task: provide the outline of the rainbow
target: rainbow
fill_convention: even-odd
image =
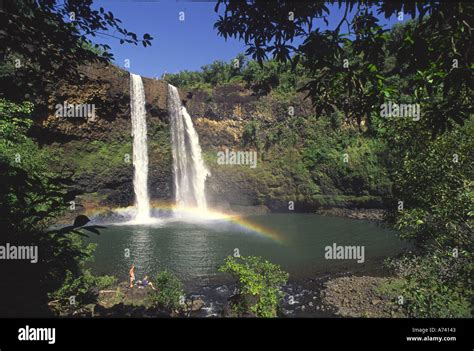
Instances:
[[[151,206],[154,209],[172,211],[177,211],[193,218],[212,220],[222,220],[236,225],[248,232],[252,232],[272,240],[280,244],[284,244],[283,237],[277,231],[254,222],[241,215],[235,214],[231,214],[210,209],[205,211],[195,208],[178,207],[174,205],[166,204],[155,204]]]
[[[263,237],[267,238],[279,244],[284,245],[285,241],[279,232],[275,230],[254,222],[243,216],[238,214],[232,214],[211,210],[202,211],[196,208],[192,208],[178,207],[173,204],[165,203],[152,203],[151,207],[156,210],[160,210],[170,212],[177,212],[187,217],[195,219],[212,220],[219,220],[228,222],[236,225],[241,228],[246,232],[251,232]],[[134,207],[129,207],[127,208],[119,208],[112,211],[116,212],[127,212]],[[98,211],[94,211],[96,215]]]
[[[285,243],[280,233],[275,230],[269,228],[259,224],[253,222],[247,219],[238,216],[228,219],[229,221],[238,225],[246,229],[268,238],[280,244],[285,244]]]

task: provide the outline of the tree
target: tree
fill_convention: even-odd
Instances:
[[[152,290],[149,295],[151,301],[154,306],[166,308],[170,311],[176,311],[182,308],[182,302],[184,299],[185,294],[183,289],[183,285],[179,279],[172,273],[167,270],[157,273],[155,280],[155,290]]]
[[[249,256],[236,258],[229,255],[224,264],[219,269],[219,271],[229,273],[237,279],[237,293],[232,304],[232,307],[237,316],[252,314],[258,317],[276,317],[279,303],[283,295],[280,288],[287,283],[288,277],[288,273],[282,271],[280,267],[260,257]]]
[[[472,29],[474,5],[469,3],[430,2],[426,1],[404,3],[375,1],[344,1],[295,2],[283,0],[278,2],[254,1],[218,0],[215,9],[218,13],[222,4],[225,7],[214,26],[224,38],[234,37],[243,40],[248,48],[246,53],[262,64],[269,54],[279,61],[301,62],[312,74],[311,79],[303,88],[312,99],[318,112],[331,113],[335,106],[342,110],[341,102],[338,98],[341,89],[356,97],[355,117],[360,124],[362,114],[369,118],[377,102],[393,89],[381,71],[384,58],[384,48],[388,37],[375,14],[388,18],[402,13],[417,19],[408,30],[402,44],[397,49],[398,67],[406,72],[416,73],[416,89],[423,89],[430,99],[437,94],[430,86],[439,87],[443,93],[443,100],[432,105],[426,116],[430,121],[430,127],[434,135],[464,122],[472,111],[472,96],[468,93],[472,82]],[[318,20],[327,21],[330,10],[328,5],[337,4],[340,9],[344,8],[341,20],[333,29],[322,30],[315,26]],[[302,39],[302,44],[295,46],[292,41],[297,38]],[[344,66],[344,59],[348,59],[349,69]],[[334,83],[341,81],[337,90]]]
[[[79,66],[96,62],[109,63],[114,58],[107,44],[93,43],[90,38],[104,36],[116,38],[120,43],[141,44],[146,47],[151,44],[152,37],[146,33],[140,40],[135,33],[127,31],[121,24],[121,20],[114,17],[113,13],[101,7],[97,10],[92,9],[92,0],[70,0],[62,2],[55,0],[15,0],[2,2],[0,10],[0,21],[3,25],[0,31],[0,60],[2,64],[3,78],[0,82],[3,87],[5,83],[17,82],[19,91],[11,90],[7,92],[11,98],[20,101],[24,99],[26,94],[32,96],[44,89],[47,84],[62,79],[74,81],[80,78]],[[108,32],[113,31],[114,35]]]
[[[83,273],[83,263],[91,257],[93,246],[84,244],[82,239],[84,235],[83,229],[99,235],[100,226],[85,226],[90,220],[84,216],[78,216],[72,225],[61,229],[47,230],[55,218],[68,208],[72,195],[65,190],[64,180],[60,174],[56,174],[49,169],[50,162],[58,162],[54,155],[48,154],[26,135],[32,124],[30,116],[33,107],[32,103],[15,104],[0,98],[0,211],[1,245],[37,247],[37,262],[21,260],[5,260],[2,264],[4,277],[1,282],[2,296],[0,303],[0,313],[4,316],[44,316],[50,313],[47,306],[48,294],[60,288],[67,277],[67,270],[70,276],[77,278]]]

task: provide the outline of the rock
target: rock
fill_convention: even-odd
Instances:
[[[229,290],[229,288],[225,285],[221,286],[220,286],[216,288],[216,291],[220,294],[224,294],[228,292]]]
[[[200,299],[197,299],[192,301],[191,311],[193,311],[193,312],[201,310],[205,303],[204,301]]]

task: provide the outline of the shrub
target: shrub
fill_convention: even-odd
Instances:
[[[82,275],[76,277],[69,269],[66,273],[66,277],[63,284],[60,288],[49,295],[50,299],[58,300],[59,305],[58,306],[60,310],[67,310],[76,309],[88,304],[96,302],[99,291],[116,283],[116,278],[112,276],[95,276],[88,270],[84,271]],[[72,303],[71,297],[74,297],[74,303]]]
[[[472,136],[474,125],[472,117],[461,127],[457,127],[434,138],[428,127],[410,124],[406,121],[398,120],[387,126],[387,136],[391,146],[393,196],[387,218],[390,224],[399,231],[401,237],[414,242],[418,256],[409,255],[395,262],[398,272],[406,281],[400,293],[405,298],[405,307],[409,316],[424,317],[465,317],[471,315],[469,302],[472,298],[472,254],[473,250],[472,229],[474,198],[472,187],[472,166],[471,157],[473,146]],[[399,207],[401,199],[404,208]],[[428,123],[425,119],[419,123]]]
[[[465,251],[457,253],[458,257],[451,252],[445,252],[432,253],[422,256],[411,255],[389,261],[388,265],[395,270],[400,277],[399,284],[392,286],[394,295],[403,297],[403,306],[408,316],[420,318],[449,318],[472,317],[471,306],[470,302],[473,298],[472,283],[472,274],[473,266],[471,254]]]
[[[155,290],[150,293],[150,297],[151,303],[155,306],[163,307],[171,311],[175,310],[179,310],[181,306],[181,300],[185,294],[183,289],[183,285],[179,279],[172,273],[166,270],[157,274],[155,280]]]
[[[248,145],[258,147],[258,136],[259,126],[260,128],[258,121],[253,120],[246,124],[243,131],[242,138],[243,145],[246,146]]]
[[[249,256],[236,258],[229,255],[224,264],[219,269],[219,271],[229,273],[237,279],[237,293],[235,301],[232,305],[233,311],[239,316],[247,314],[252,314],[258,317],[275,317],[277,314],[278,305],[282,295],[281,286],[287,283],[288,277],[288,273],[284,272],[280,267],[260,257]]]
[[[84,216],[77,216],[74,225],[55,230],[47,230],[57,217],[67,209],[68,201],[74,199],[74,194],[67,190],[66,180],[62,174],[52,171],[48,165],[52,162],[60,162],[57,158],[40,147],[29,135],[33,122],[31,116],[34,106],[27,102],[18,104],[0,98],[0,205],[2,236],[3,241],[18,245],[36,245],[41,253],[35,265],[19,263],[5,265],[4,285],[18,287],[5,291],[0,303],[0,315],[5,316],[48,316],[51,312],[47,304],[51,295],[62,301],[73,295],[81,295],[85,291],[82,287],[91,285],[95,282],[91,276],[80,278],[83,270],[83,263],[92,255],[92,247],[83,243],[81,228],[97,234],[99,226],[84,226],[89,220]]]

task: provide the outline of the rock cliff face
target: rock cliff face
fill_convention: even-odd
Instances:
[[[306,178],[292,168],[292,151],[285,150],[284,166],[277,169],[275,161],[280,155],[280,151],[267,141],[264,145],[257,146],[251,128],[256,122],[271,125],[281,124],[288,115],[288,102],[283,102],[270,96],[256,96],[241,84],[229,84],[206,91],[180,91],[180,96],[192,117],[198,134],[206,163],[212,174],[207,181],[207,195],[211,206],[240,211],[247,206],[256,206],[260,209],[286,210],[288,201],[299,201],[298,211],[312,211],[323,203],[311,194],[325,194],[309,188]],[[58,154],[63,162],[50,165],[72,179],[72,187],[80,204],[87,208],[94,207],[112,208],[132,205],[134,200],[132,180],[133,176],[129,84],[129,73],[115,66],[100,66],[83,67],[84,79],[74,85],[66,85],[60,82],[51,90],[47,115],[40,116],[33,132],[35,136],[45,147]],[[145,87],[149,152],[149,189],[152,201],[173,201],[172,163],[168,109],[168,96],[167,83],[160,80],[142,78]],[[253,169],[248,166],[222,166],[217,163],[217,152],[226,149],[260,151],[258,159],[259,166]],[[95,116],[88,118],[59,117],[55,115],[56,104],[94,104]],[[297,94],[291,103],[295,115],[304,116],[314,115],[310,102]],[[376,207],[380,204],[372,201],[369,206]]]
[[[248,137],[246,129],[256,121],[263,123],[275,124],[284,120],[288,115],[288,107],[284,104],[280,104],[270,96],[257,96],[250,90],[238,83],[219,86],[210,91],[183,91],[185,105],[193,117],[195,126],[200,138],[200,142],[206,157],[207,165],[212,175],[207,182],[207,195],[211,205],[239,212],[246,212],[246,207],[251,207],[250,211],[259,211],[263,208],[276,211],[287,211],[287,202],[291,200],[295,201],[297,190],[288,185],[290,177],[283,179],[283,175],[268,162],[262,154],[266,154],[265,150],[257,150],[255,143],[248,142]],[[226,149],[230,151],[258,151],[258,166],[254,169],[247,165],[219,165],[217,161],[217,153]],[[303,116],[314,113],[309,100],[305,100],[301,93],[293,103],[294,113]],[[286,191],[279,191],[286,186]],[[270,147],[266,145],[264,149]]]
[[[73,180],[71,187],[80,199],[86,199],[98,206],[111,207],[127,206],[133,204],[133,183],[132,146],[130,108],[130,82],[129,73],[114,66],[93,66],[83,68],[84,80],[76,85],[67,85],[59,83],[52,89],[49,101],[49,113],[38,121],[34,133],[37,139],[53,152],[60,154],[65,164],[51,166],[59,169]],[[148,129],[150,169],[149,173],[151,197],[155,199],[169,199],[171,195],[171,153],[169,145],[169,137],[167,102],[167,84],[161,81],[143,78],[145,90]],[[95,118],[60,117],[55,115],[56,104],[64,104],[65,100],[69,104],[93,104],[95,108]]]

